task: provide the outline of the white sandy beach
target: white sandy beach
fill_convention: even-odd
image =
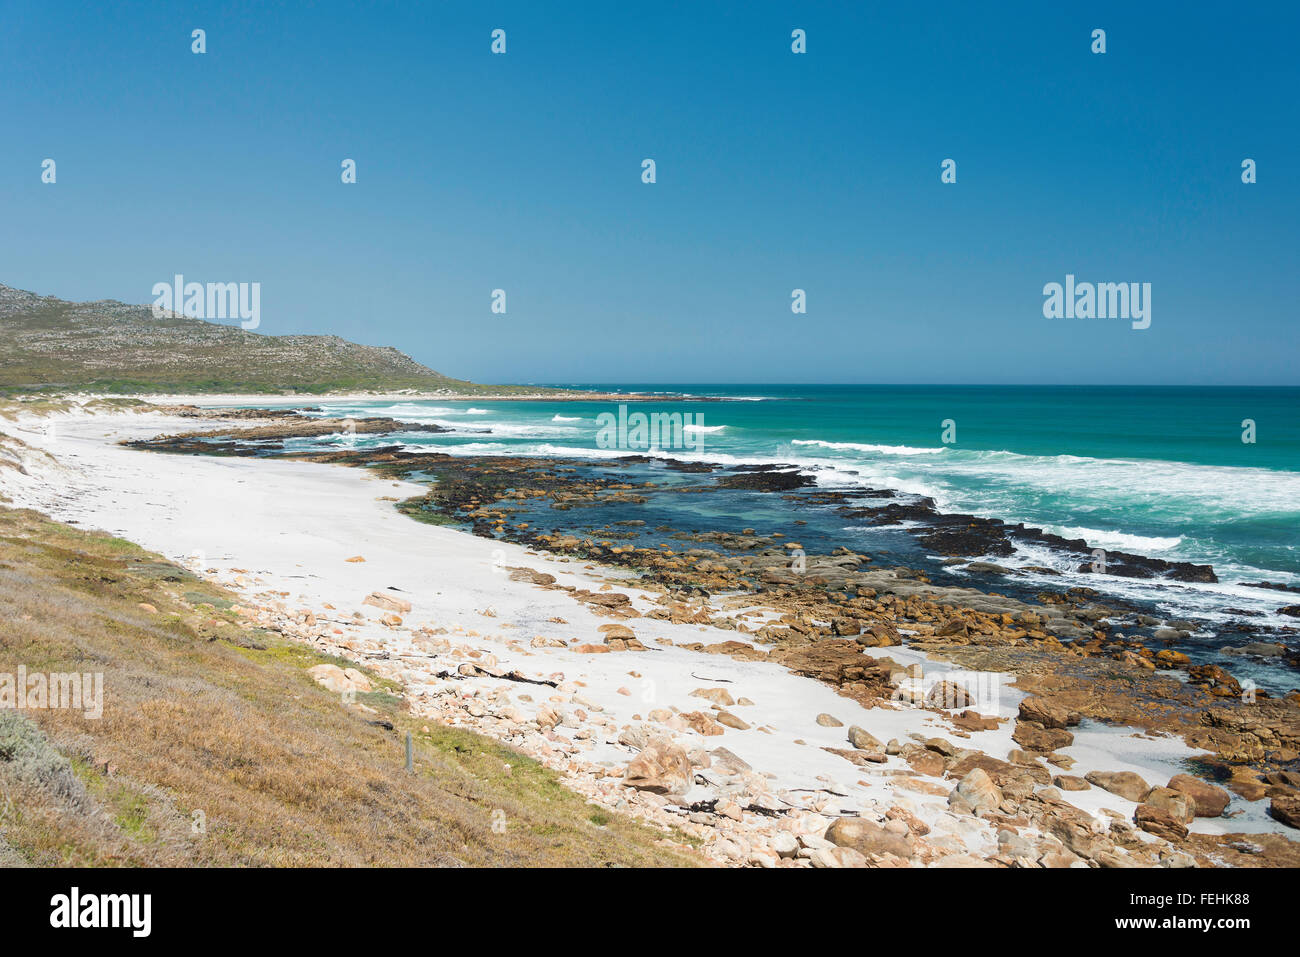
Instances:
[[[239,593],[255,619],[338,652],[404,684],[414,712],[495,734],[535,754],[600,803],[662,821],[691,819],[659,796],[636,792],[618,782],[635,749],[617,741],[622,729],[642,724],[653,709],[709,712],[709,703],[691,691],[717,687],[754,704],[727,708],[751,727],[705,738],[690,729],[670,732],[689,750],[724,747],[750,765],[765,782],[776,816],[744,813],[728,828],[704,828],[706,846],[718,861],[774,864],[764,851],[774,830],[815,833],[828,817],[855,812],[878,820],[894,805],[907,808],[932,829],[926,839],[936,861],[946,854],[986,858],[998,852],[997,829],[979,817],[950,811],[946,794],[953,781],[925,790],[902,783],[916,780],[901,758],[861,767],[822,748],[847,748],[846,730],[856,724],[883,741],[940,737],[1004,760],[1012,749],[1013,721],[964,739],[935,711],[906,707],[870,709],[772,663],[735,660],[656,643],[744,641],[744,633],[638,617],[624,621],[649,650],[594,654],[531,644],[540,636],[601,645],[604,619],[563,590],[510,579],[505,569],[522,566],[555,575],[559,584],[598,591],[612,578],[642,614],[655,609],[654,595],[622,585],[625,572],[588,566],[406,518],[389,501],[421,493],[419,485],[384,480],[354,468],[304,463],[159,454],[123,449],[117,441],[195,429],[202,422],[157,414],[115,413],[0,422],[0,428],[52,456],[27,455],[27,475],[0,468],[0,491],[14,503],[84,527],[102,529],[139,543]],[[1148,737],[1085,722],[1064,752],[1077,761],[1070,773],[1134,771],[1153,784],[1164,784],[1194,752],[1177,739]],[[1235,800],[1231,819],[1197,819],[1190,827],[1200,833],[1288,831],[1265,815],[1265,803]],[[1131,822],[1136,804],[1096,787],[1064,797],[1106,827],[1108,811]],[[555,689],[492,678],[453,680],[433,677],[464,662],[558,682]],[[381,622],[384,611],[361,603],[372,591],[398,596],[413,606],[396,628]],[[874,650],[906,666],[923,662],[927,685],[949,667],[901,647]],[[310,397],[204,397],[203,405],[303,405]],[[1012,719],[1021,695],[1002,677],[996,710],[981,702],[981,712]],[[546,705],[562,718],[550,733],[522,730]],[[730,793],[697,783],[684,804]],[[826,728],[815,721],[824,712],[843,724]]]

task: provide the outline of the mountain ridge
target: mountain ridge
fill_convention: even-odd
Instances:
[[[334,335],[267,335],[224,324],[172,314],[157,319],[150,305],[135,305],[109,299],[77,303],[0,284],[0,392],[76,390],[116,393],[244,392],[265,394],[384,390],[471,394],[502,389],[455,379],[427,367],[392,346],[366,346]]]

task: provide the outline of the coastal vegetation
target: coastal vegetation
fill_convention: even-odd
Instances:
[[[243,618],[235,596],[122,539],[49,521],[35,512],[0,507],[0,672],[104,673],[104,716],[97,721],[70,710],[0,711],[0,864],[99,866],[272,865],[281,866],[447,865],[516,866],[684,865],[694,859],[658,843],[665,835],[589,805],[538,762],[477,733],[413,719],[393,683],[367,673],[372,689],[350,702],[318,685],[307,670],[320,665],[356,666],[254,626]],[[405,771],[406,733],[412,734],[414,773]]]

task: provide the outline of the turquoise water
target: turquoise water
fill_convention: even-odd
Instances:
[[[728,463],[789,462],[817,469],[818,485],[888,487],[933,497],[941,509],[1022,521],[1101,547],[1214,565],[1224,579],[1300,581],[1300,389],[1071,387],[675,386],[631,385],[624,390],[665,392],[663,401],[629,404],[629,411],[690,413],[705,430],[690,433],[695,448],[663,448],[663,456]],[[468,453],[610,455],[641,449],[599,449],[597,415],[618,412],[610,402],[434,402],[324,404],[327,414],[389,415],[453,427],[457,434],[411,437],[411,444],[443,446]],[[674,401],[672,392],[730,398],[704,403]],[[1246,418],[1255,421],[1255,443],[1241,441]],[[953,420],[956,442],[943,443],[943,421]]]
[[[1029,545],[1000,565],[1044,565],[1067,573],[1043,584],[1082,584],[1150,604],[1166,613],[1224,622],[1247,610],[1253,625],[1294,629],[1298,621],[1275,614],[1279,606],[1300,603],[1300,595],[1243,586],[1262,580],[1300,586],[1300,388],[1265,388],[633,385],[618,388],[661,395],[653,402],[627,404],[628,412],[691,414],[692,431],[675,435],[651,456],[727,464],[792,463],[806,469],[824,489],[885,488],[932,497],[940,509],[1028,523],[1099,548],[1215,566],[1220,584],[1190,584],[1084,576],[1070,582],[1071,561]],[[411,446],[465,454],[529,454],[597,459],[647,451],[639,447],[601,448],[598,416],[618,413],[618,402],[369,401],[347,403],[325,400],[320,414],[342,416],[386,415],[451,427],[449,434],[399,436]],[[889,530],[849,527],[829,512],[807,529],[865,550],[878,545]],[[777,502],[742,499],[738,507],[767,512]],[[698,496],[673,496],[683,511],[698,507]],[[1255,443],[1242,442],[1245,419],[1255,422]],[[356,445],[392,443],[392,437],[360,438]],[[682,393],[721,401],[685,402]],[[612,389],[599,383],[555,383]]]

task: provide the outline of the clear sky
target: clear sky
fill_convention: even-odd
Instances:
[[[66,298],[150,302],[156,281],[261,282],[261,333],[328,333],[399,348],[443,373],[490,382],[837,382],[1300,383],[1296,290],[1300,269],[1299,5],[1292,3],[662,3],[115,3],[100,6],[31,0],[0,0],[0,282]],[[1043,318],[1043,285],[1070,274],[1085,282],[1151,282],[1151,327],[1137,332],[1122,320]],[[807,290],[807,315],[791,314],[792,289]],[[792,29],[807,30],[807,54],[791,53]],[[941,161],[957,161],[957,184],[940,183]],[[490,53],[492,29],[506,30],[506,55]],[[506,290],[507,314],[490,312],[492,289]],[[1241,183],[1242,159],[1256,160],[1258,183]],[[192,29],[206,29],[207,53],[191,53]],[[657,161],[657,183],[641,183],[642,159]],[[357,161],[357,183],[339,181],[344,158]],[[41,183],[43,159],[56,159],[57,183]],[[1093,29],[1106,29],[1106,54],[1091,53]]]

